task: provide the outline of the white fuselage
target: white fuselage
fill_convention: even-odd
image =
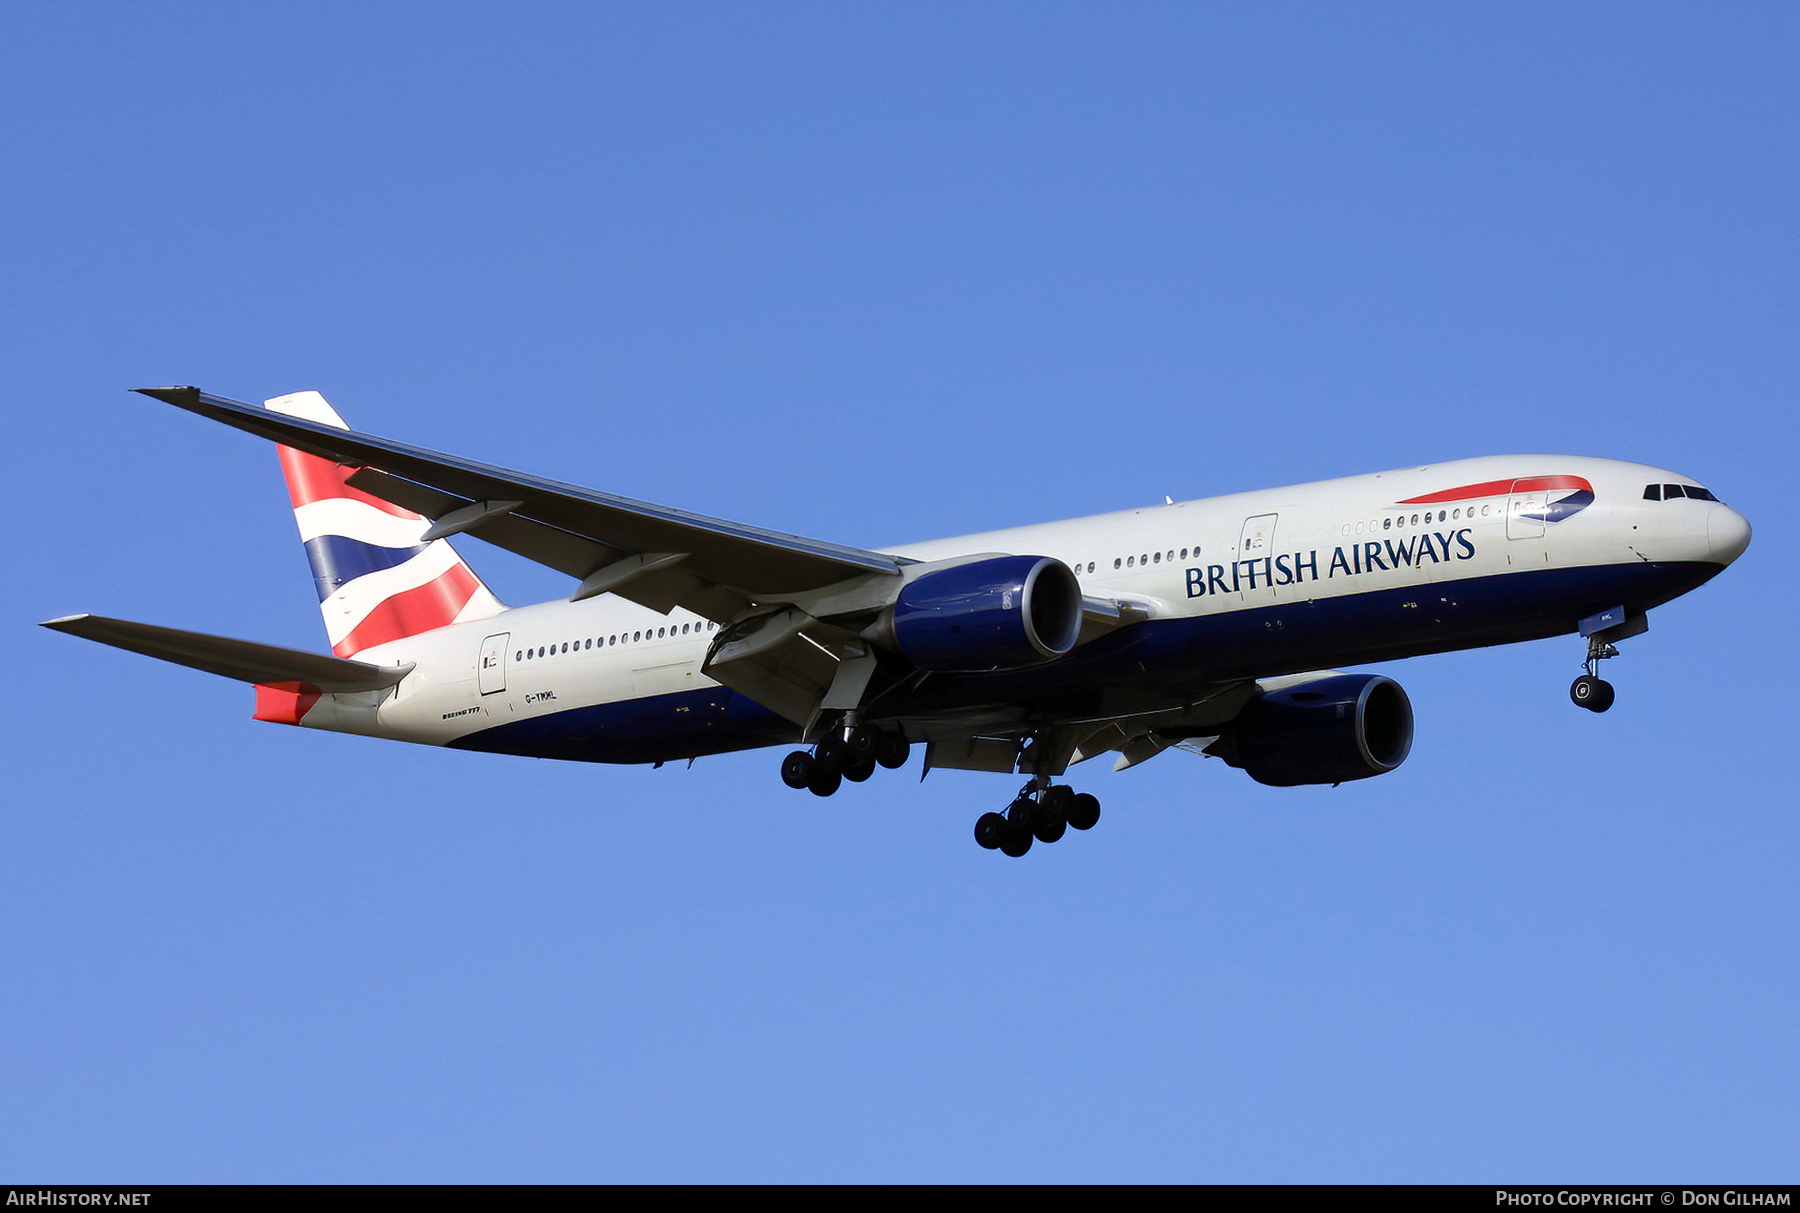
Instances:
[[[1086,595],[1141,603],[1150,627],[1254,612],[1271,633],[1302,607],[1344,632],[1337,648],[1307,647],[1308,669],[1363,659],[1368,652],[1433,651],[1574,630],[1580,616],[1512,634],[1498,621],[1479,631],[1447,630],[1441,643],[1365,645],[1355,611],[1325,611],[1361,599],[1385,612],[1413,610],[1424,632],[1462,606],[1464,587],[1502,585],[1493,579],[1564,571],[1544,587],[1594,583],[1588,597],[1608,608],[1606,571],[1725,565],[1749,541],[1746,521],[1727,506],[1703,499],[1645,500],[1646,485],[1695,482],[1661,468],[1566,455],[1480,458],[1125,511],[881,549],[912,560],[933,561],[981,552],[1053,556],[1073,568]],[[491,619],[450,626],[363,651],[358,661],[416,666],[392,691],[325,696],[305,718],[304,725],[429,744],[450,744],[497,727],[599,708],[654,700],[679,715],[686,692],[721,689],[700,671],[716,626],[682,609],[665,616],[609,594],[578,602],[558,601],[509,609]],[[1566,488],[1532,489],[1533,479],[1591,484],[1591,501],[1558,518],[1544,514]],[[725,734],[694,753],[770,742],[765,732],[734,743]],[[1367,625],[1405,628],[1403,615]],[[1288,672],[1266,667],[1252,676]]]

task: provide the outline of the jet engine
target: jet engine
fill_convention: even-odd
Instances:
[[[1251,699],[1208,751],[1243,770],[1260,783],[1273,786],[1340,783],[1386,773],[1398,767],[1409,754],[1415,725],[1410,702],[1400,684],[1382,675],[1348,674],[1329,676],[1261,693]]]
[[[1074,648],[1082,623],[1082,590],[1072,571],[1059,560],[1038,556],[1008,555],[985,558],[926,572],[905,583],[877,626],[877,634],[921,670],[948,672],[977,672],[1020,668],[1062,656]]]

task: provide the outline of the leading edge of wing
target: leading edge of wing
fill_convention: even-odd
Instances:
[[[709,563],[691,540],[708,537],[740,551],[716,553],[723,568],[694,570],[709,579],[756,592],[795,592],[873,572],[897,575],[901,562],[887,555],[705,516],[531,475],[350,430],[342,430],[204,392],[190,385],[133,389],[140,393],[230,426],[340,463],[371,467],[476,501],[524,497],[517,513],[626,550],[639,551],[666,550],[695,552],[694,565]],[[758,574],[766,572],[783,581],[797,574],[812,584],[783,584]]]

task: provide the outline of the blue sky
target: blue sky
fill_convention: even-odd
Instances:
[[[1800,903],[1792,784],[1795,404],[1800,16],[1792,5],[699,5],[12,5],[1,11],[0,357],[15,454],[1,602],[16,644],[0,771],[0,1173],[21,1180],[1775,1180],[1800,1162]],[[1595,718],[1565,699],[1581,650],[1574,638],[1390,664],[1420,717],[1413,757],[1394,775],[1339,789],[1274,790],[1184,753],[1123,773],[1077,768],[1106,806],[1099,828],[1012,863],[972,845],[969,824],[1014,790],[1006,777],[907,768],[823,802],[779,785],[776,750],[648,771],[441,752],[252,723],[246,688],[36,629],[36,620],[84,610],[322,650],[325,640],[271,450],[125,390],[184,381],[245,400],[316,387],[358,428],[639,497],[846,543],[874,545],[1472,455],[1526,450],[1604,455],[1677,467],[1750,516],[1750,552],[1712,585],[1661,609],[1610,670],[1620,704]],[[563,579],[470,541],[463,550],[509,602],[566,594]]]

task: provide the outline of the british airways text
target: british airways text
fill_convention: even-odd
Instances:
[[[1421,566],[1428,560],[1434,563],[1471,559],[1476,555],[1469,527],[1446,533],[1417,533],[1403,540],[1368,541],[1335,548],[1323,575],[1324,579]],[[1298,552],[1186,569],[1186,585],[1188,598],[1283,586],[1321,579],[1319,550],[1315,549],[1303,554]]]

